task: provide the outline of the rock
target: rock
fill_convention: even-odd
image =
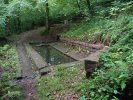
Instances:
[[[98,66],[99,68],[99,62],[100,64],[99,59],[99,54],[102,52],[107,52],[109,49],[108,45],[107,47],[106,45],[103,49],[96,52],[91,53],[89,56],[84,59],[85,65],[86,77],[89,78],[95,70]]]
[[[39,70],[40,75],[45,75],[51,72],[51,71],[50,67],[46,67]]]
[[[85,65],[86,77],[89,78],[95,70],[95,67],[96,69],[99,65],[99,55],[98,57],[99,53],[100,52],[96,52],[91,54],[86,58],[85,59]]]

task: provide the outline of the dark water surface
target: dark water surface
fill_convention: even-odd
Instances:
[[[44,58],[46,62],[52,65],[62,64],[63,63],[67,63],[71,62],[76,61],[76,60],[70,57],[69,57],[61,52],[57,50],[51,46],[47,45],[41,46],[39,46],[32,44],[32,47]]]

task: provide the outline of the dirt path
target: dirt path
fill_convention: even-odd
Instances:
[[[43,39],[39,39],[42,37],[38,34],[45,28],[38,28],[40,29],[30,31],[23,33],[17,41],[16,44],[18,54],[20,63],[22,70],[22,79],[17,81],[18,84],[22,87],[23,91],[22,93],[23,93],[25,100],[37,100],[37,91],[36,87],[35,82],[36,81],[34,73],[35,73],[32,68],[33,68],[33,64],[32,66],[31,61],[28,56],[24,45],[26,43],[33,40],[37,40],[35,41],[39,40],[39,41]]]
[[[23,100],[40,100],[38,98],[36,84],[36,79],[26,78],[25,79],[19,80],[17,82],[22,88],[23,92],[22,90],[22,93],[25,99]]]

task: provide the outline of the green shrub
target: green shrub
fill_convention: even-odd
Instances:
[[[0,99],[3,99],[1,100],[9,98],[11,100],[15,100],[13,99],[19,97],[19,100],[21,100],[20,95],[21,97],[20,87],[17,86],[16,83],[13,82],[13,78],[14,79],[19,68],[18,59],[15,48],[13,46],[5,45],[4,47],[0,47],[0,67],[3,71],[2,74],[0,81],[1,81],[0,84]]]
[[[120,38],[119,37],[119,42],[112,47],[109,51],[109,52],[102,54],[100,60],[101,58],[101,67],[95,71],[91,78],[88,80],[84,80],[76,86],[78,92],[79,90],[82,95],[86,95],[90,100],[109,100],[113,99],[118,100],[117,96],[119,95],[123,95],[123,90],[125,89],[126,85],[127,82],[133,78],[133,69],[132,71],[133,65],[133,36],[132,32],[129,32],[129,33],[125,35]]]

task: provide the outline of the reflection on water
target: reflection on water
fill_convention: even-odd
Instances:
[[[67,56],[62,53],[54,48],[48,45],[42,46],[32,45],[35,50],[38,51],[41,56],[44,57],[45,61],[49,64],[51,65],[55,65],[65,63],[76,61],[74,59]]]

